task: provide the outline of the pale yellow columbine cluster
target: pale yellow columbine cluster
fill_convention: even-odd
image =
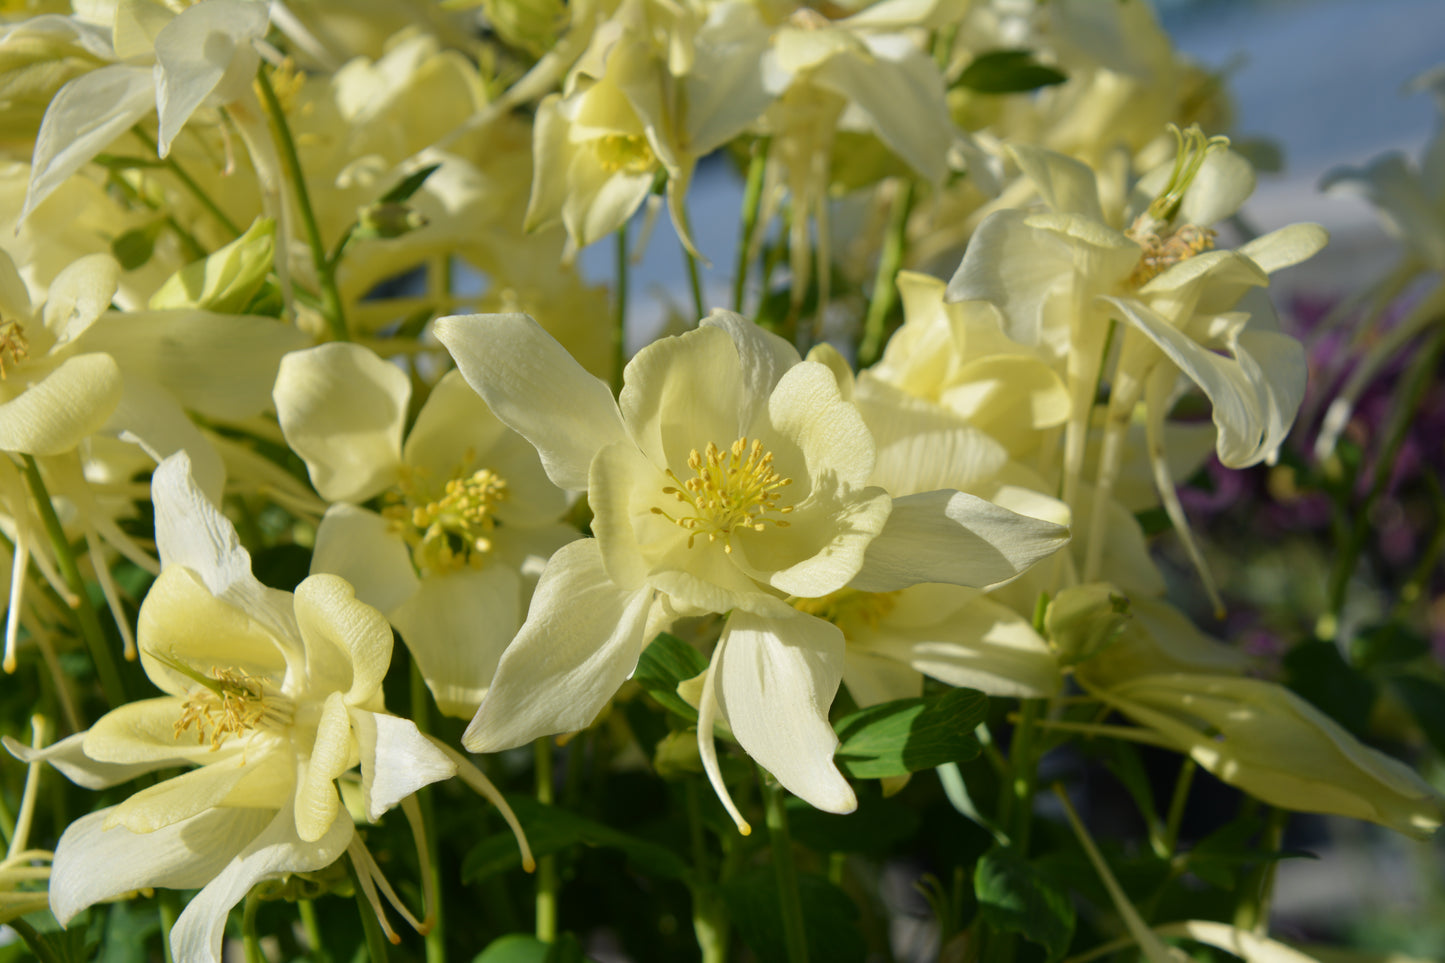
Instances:
[[[143,887],[200,888],[172,929],[171,947],[180,960],[219,960],[227,913],[260,880],[321,869],[349,852],[372,900],[375,866],[355,835],[353,819],[343,806],[336,782],[357,766],[365,815],[373,821],[423,786],[457,774],[459,756],[425,737],[412,722],[385,713],[380,686],[391,659],[391,630],[380,613],[355,598],[351,586],[337,576],[315,575],[287,594],[258,583],[233,529],[197,488],[183,454],[163,461],[152,479],[162,571],[141,609],[139,625],[141,658],[149,678],[166,694],[115,708],[85,732],[27,757],[48,759],[82,784],[97,788],[160,769],[193,767],[74,822],[60,840],[51,877],[50,907],[62,924],[90,905]]]
[[[791,791],[820,808],[843,813],[855,807],[855,796],[830,759],[838,741],[826,716],[844,672],[845,637],[835,623],[808,613],[810,604],[840,591],[891,592],[921,582],[985,585],[1009,579],[1065,542],[1066,529],[946,488],[895,497],[872,483],[878,447],[850,393],[851,383],[826,362],[802,360],[790,345],[733,313],[716,312],[689,334],[655,342],[632,359],[617,402],[528,317],[502,315],[443,318],[437,332],[463,374],[499,417],[535,445],[548,474],[559,487],[587,491],[594,536],[561,548],[544,569],[525,622],[499,663],[496,677],[463,740],[470,749],[492,751],[588,726],[635,667],[645,642],[680,615],[730,613],[699,690],[699,746],[708,775],[741,828],[747,826],[723,787],[712,736],[713,720],[725,723],[745,750]]]
[[[537,570],[553,551],[579,534],[558,519],[568,509],[564,493],[549,482],[531,445],[499,422],[456,372],[448,373],[432,390],[402,444],[403,428],[411,387],[405,374],[360,346],[333,343],[287,356],[281,363],[274,397],[286,442],[305,460],[317,492],[332,503],[317,531],[312,571],[340,574],[354,585],[360,598],[384,612],[400,632],[443,713],[468,718],[475,713],[503,651],[521,624]],[[360,506],[379,495],[379,513]]]
[[[1236,208],[1253,187],[1253,173],[1242,159],[1193,130],[1178,133],[1176,158],[1140,181],[1124,230],[1111,226],[1103,214],[1092,171],[1060,155],[1021,146],[1012,151],[1041,196],[1045,208],[998,212],[983,223],[944,296],[943,282],[917,275],[899,277],[907,318],[879,365],[859,379],[858,396],[875,423],[966,424],[975,432],[972,486],[994,482],[1061,493],[1075,517],[1073,552],[1032,569],[988,598],[1022,616],[1049,599],[1039,626],[1059,661],[1094,699],[1144,727],[1118,734],[1175,748],[1215,775],[1277,806],[1371,820],[1412,835],[1430,835],[1445,819],[1442,796],[1407,767],[1367,747],[1305,701],[1275,683],[1240,676],[1250,665],[1236,651],[1203,635],[1161,598],[1165,588],[1130,512],[1162,501],[1186,538],[1173,480],[1198,461],[1171,459],[1165,445],[1167,412],[1182,382],[1191,383],[1212,402],[1214,423],[1208,443],[1227,466],[1240,467],[1265,459],[1281,443],[1303,393],[1303,348],[1274,326],[1268,303],[1248,295],[1268,282],[1268,273],[1309,256],[1323,244],[1323,231],[1311,225],[1289,226],[1234,250],[1216,249],[1213,224]],[[1208,451],[1186,436],[1182,448]]]

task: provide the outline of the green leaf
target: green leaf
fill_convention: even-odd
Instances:
[[[586,958],[576,937],[570,933],[561,934],[555,942],[548,944],[531,935],[514,933],[502,937],[492,942],[479,954],[473,958],[473,963],[585,963]]]
[[[1430,744],[1438,753],[1445,754],[1445,687],[1433,681],[1418,677],[1401,675],[1391,679],[1390,684],[1399,698],[1411,712]]]
[[[884,798],[875,783],[859,787],[857,795],[859,806],[853,814],[839,815],[818,810],[800,800],[789,798],[787,803],[790,832],[795,841],[808,848],[818,852],[860,853],[883,858],[917,832],[920,820],[917,810],[896,798]]]
[[[149,261],[153,254],[155,241],[165,222],[158,221],[149,225],[127,231],[116,237],[111,243],[111,252],[124,270],[129,271],[137,269]]]
[[[805,873],[798,876],[798,887],[810,960],[832,963],[864,963],[868,948],[857,925],[858,910],[847,894],[823,877]],[[731,879],[721,887],[722,895],[736,929],[761,963],[788,963],[776,874],[772,866],[761,866]]]
[[[975,889],[982,918],[997,931],[1018,933],[1044,948],[1051,963],[1063,957],[1071,942],[1075,925],[1075,912],[1067,892],[1047,879],[1010,849],[994,848],[981,857],[975,869]]]
[[[1254,838],[1264,829],[1264,821],[1257,817],[1240,817],[1204,838],[1185,854],[1188,871],[1210,885],[1226,890],[1233,890],[1238,886],[1241,873],[1261,863],[1291,858],[1317,858],[1313,853],[1296,850],[1266,851],[1261,849]]]
[[[1423,635],[1410,626],[1398,621],[1370,625],[1358,633],[1349,643],[1350,660],[1360,671],[1367,671],[1378,666],[1408,662],[1429,653],[1429,642]]]
[[[437,163],[420,168],[403,179],[379,198],[377,203],[388,204],[402,204],[409,200],[425,183],[432,174],[440,168],[441,164]]]
[[[1345,662],[1334,644],[1321,641],[1309,641],[1296,646],[1285,655],[1283,662],[1288,687],[1357,736],[1363,736],[1368,728],[1369,718],[1376,696],[1375,686]]]
[[[969,689],[952,689],[938,696],[898,700],[862,709],[839,720],[835,727],[841,741],[834,759],[843,773],[856,778],[884,778],[932,768],[948,762],[966,761],[978,755],[982,749],[972,733],[986,713],[987,699],[982,693]]]
[[[516,796],[508,799],[527,835],[533,854],[539,858],[577,845],[611,848],[621,851],[639,872],[652,877],[688,880],[691,874],[688,864],[669,848],[613,829],[603,824],[560,808],[545,805],[528,796]],[[510,833],[497,833],[484,839],[468,853],[463,862],[461,879],[468,884],[520,867],[520,855]]]
[[[981,54],[972,61],[959,78],[958,85],[981,93],[1000,94],[1025,92],[1066,82],[1067,76],[1055,68],[1044,65],[1035,60],[1031,51],[1016,49],[1000,49]]]
[[[643,687],[653,698],[668,710],[695,724],[698,717],[697,711],[676,693],[678,684],[703,672],[708,664],[704,656],[681,639],[663,632],[644,650],[632,679]]]

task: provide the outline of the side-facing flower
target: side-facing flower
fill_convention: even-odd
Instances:
[[[496,679],[463,741],[474,750],[501,750],[543,735],[586,727],[632,671],[650,632],[680,614],[731,613],[703,684],[699,732],[704,763],[726,803],[711,738],[713,718],[724,720],[745,750],[791,791],[821,808],[847,812],[856,804],[851,790],[830,761],[837,742],[826,715],[842,676],[843,636],[833,624],[797,611],[790,600],[823,597],[866,577],[865,591],[886,591],[923,581],[952,580],[960,549],[980,538],[971,527],[983,502],[955,492],[933,492],[897,501],[869,482],[876,458],[873,436],[827,364],[801,360],[792,346],[734,314],[717,311],[692,332],[654,343],[632,359],[618,403],[530,319],[518,314],[445,318],[436,333],[493,411],[535,445],[550,476],[560,486],[588,491],[596,537],[567,545],[547,564],[523,628],[501,659]],[[1062,543],[1061,527],[1013,515],[1017,537],[970,573],[985,583],[1006,579]]]
[[[449,373],[434,387],[403,444],[403,430],[412,386],[404,371],[355,344],[333,343],[285,356],[273,391],[281,427],[289,445],[304,459],[316,490],[332,504],[318,530],[312,571],[338,574],[354,584],[359,598],[385,613],[399,630],[442,712],[467,719],[475,713],[505,647],[520,626],[534,579],[524,575],[579,533],[558,521],[567,508],[565,494],[548,480],[531,445],[496,419],[458,373]],[[379,496],[378,512],[360,506]]]
[[[99,764],[90,784],[106,784],[145,771],[182,766],[195,767],[71,824],[60,840],[52,873],[51,908],[62,925],[92,903],[143,887],[200,888],[172,930],[171,945],[178,959],[219,961],[226,915],[255,883],[267,878],[324,868],[353,846],[354,829],[334,782],[357,764],[368,817],[374,819],[421,787],[455,774],[457,765],[410,722],[385,713],[380,686],[391,656],[391,630],[380,613],[356,599],[348,583],[334,576],[312,576],[292,596],[257,582],[231,525],[206,499],[190,477],[189,462],[182,453],[166,459],[155,472],[153,489],[162,572],[142,606],[139,623],[142,662],[147,674],[166,695],[121,706],[100,719],[80,739],[82,769]]]

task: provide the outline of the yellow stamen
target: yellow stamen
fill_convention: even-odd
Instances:
[[[237,669],[213,667],[209,679],[194,673],[188,673],[200,683],[200,687],[183,703],[181,716],[173,725],[174,737],[178,740],[188,729],[195,728],[198,746],[209,742],[211,751],[217,751],[226,739],[233,735],[239,736],[259,728],[269,721],[278,724],[286,721],[276,699],[268,699],[264,680]]]
[[[608,134],[592,141],[593,150],[600,165],[610,173],[642,174],[656,169],[658,160],[644,136],[636,135]]]
[[[1125,233],[1145,249],[1129,280],[1132,287],[1140,287],[1171,266],[1214,247],[1215,232],[1209,228],[1188,223],[1178,225],[1174,223],[1179,214],[1185,194],[1201,170],[1206,159],[1211,152],[1228,148],[1229,139],[1222,136],[1206,137],[1196,124],[1184,130],[1170,123],[1167,127],[1176,140],[1176,154],[1169,178],[1162,190]]]
[[[497,524],[494,508],[508,497],[506,481],[487,468],[463,476],[460,470],[443,485],[441,493],[434,496],[423,486],[424,470],[413,469],[404,473],[397,490],[386,494],[383,515],[389,519],[412,548],[414,564],[423,572],[455,571],[465,567],[480,568],[493,547],[492,536]]]
[[[28,342],[18,321],[0,321],[0,380],[8,377],[6,360],[8,356],[12,368],[28,357]]]
[[[801,612],[821,618],[846,630],[847,626],[861,624],[872,629],[896,607],[899,591],[874,593],[844,588],[825,596],[814,598],[800,598],[791,600],[792,606]]]
[[[783,489],[792,484],[792,479],[780,476],[773,468],[773,454],[764,450],[761,441],[738,438],[725,452],[710,442],[704,453],[692,449],[687,463],[695,475],[682,483],[670,469],[666,475],[678,484],[662,488],[662,492],[693,508],[693,514],[672,515],[657,506],[651,510],[689,532],[688,547],[692,547],[696,538],[704,534],[711,543],[721,539],[727,552],[732,552],[730,537],[734,529],[763,531],[767,524],[787,528],[788,521],[771,516],[791,513],[793,505],[779,506]]]

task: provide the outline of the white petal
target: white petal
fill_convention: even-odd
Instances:
[[[268,318],[222,314],[196,310],[126,312],[124,316],[110,316],[86,332],[81,348],[109,353],[130,377],[141,377],[165,387],[184,407],[214,419],[239,420],[257,415],[271,408],[271,390],[282,356],[309,343],[307,336],[292,325]]]
[[[105,809],[80,817],[65,830],[56,849],[49,886],[51,910],[63,926],[86,907],[137,889],[156,887],[191,889],[206,885],[264,828],[273,814],[263,809],[212,809],[189,819],[149,833],[136,834],[121,826],[103,828],[112,811]]]
[[[80,354],[67,359],[11,399],[0,404],[0,451],[16,452],[40,456],[61,454],[73,449],[83,440],[103,427],[120,402],[122,387],[120,371],[114,360],[104,354]]]
[[[1034,184],[1045,204],[1056,213],[1077,214],[1101,223],[1105,220],[1099,200],[1096,178],[1092,169],[1076,159],[1036,146],[1019,144],[1013,145],[1010,149],[1021,170]]]
[[[297,834],[303,841],[314,842],[326,835],[340,812],[340,797],[334,780],[349,768],[352,745],[351,721],[345,701],[340,692],[331,692],[323,704],[309,758],[304,762],[304,776],[296,787],[294,799],[294,813]]]
[[[1035,562],[1061,548],[1069,539],[1067,528],[1014,512],[964,492],[941,490],[893,499],[893,510],[882,533],[869,544],[862,571],[849,583],[852,588],[875,592],[891,591],[921,582],[938,582],[981,587],[1012,579]]]
[[[389,809],[424,786],[450,778],[457,773],[457,765],[409,720],[383,713],[352,710],[351,714],[361,752],[362,789],[369,820],[376,821]]]
[[[136,764],[98,763],[84,754],[82,744],[87,733],[83,731],[60,740],[40,750],[36,750],[8,736],[0,737],[0,742],[13,757],[27,764],[36,761],[47,762],[77,785],[94,790],[110,787],[125,782],[165,764],[148,761]]]
[[[21,221],[63,181],[112,142],[152,109],[155,90],[150,68],[113,65],[77,77],[62,87],[48,107],[36,140],[31,179],[21,216]]]
[[[432,575],[423,580],[413,598],[393,614],[393,621],[443,714],[469,720],[476,712],[494,676],[502,653],[520,628],[523,613],[522,584],[519,573],[501,563],[491,563],[478,570],[468,569]]]
[[[564,546],[550,560],[539,581],[527,619],[502,658],[491,688],[463,737],[463,744],[473,752],[496,751],[522,745],[544,735],[585,729],[634,670],[646,640],[642,636],[654,593],[647,585],[629,594],[618,589],[606,575],[595,539],[583,539]]]
[[[306,676],[308,684],[314,691],[344,691],[347,705],[365,706],[374,698],[379,700],[381,683],[390,664],[392,651],[391,626],[377,610],[357,599],[350,584],[337,576],[318,574],[310,576],[297,586],[295,594],[295,615],[306,653]]]
[[[251,76],[258,58],[251,42],[264,36],[269,20],[267,3],[250,0],[205,0],[182,12],[158,33],[155,45],[156,106],[159,120],[158,143],[160,156],[165,157],[172,141],[193,113],[228,77]]]
[[[839,741],[828,721],[828,712],[842,678],[845,641],[840,630],[829,622],[807,616],[777,620],[736,612],[729,618],[719,664],[716,691],[721,714],[743,748],[788,790],[821,810],[839,813],[851,812],[858,805],[852,790],[831,759]]]
[[[221,501],[225,480],[225,466],[216,450],[171,394],[155,383],[144,379],[126,377],[121,397],[106,426],[108,431],[117,433],[124,439],[138,444],[153,457],[160,459],[184,451],[189,457],[191,475],[207,498],[217,502]]]
[[[269,825],[238,854],[189,902],[172,931],[171,942],[174,958],[178,960],[219,962],[228,913],[245,897],[255,883],[289,873],[310,872],[325,868],[341,856],[354,835],[354,824],[347,818],[335,820],[327,834],[316,842],[306,843],[298,839],[289,807],[277,812]]]
[[[280,424],[288,444],[305,461],[316,491],[330,501],[361,502],[396,483],[401,457],[401,441],[411,386],[405,373],[367,349],[351,343],[334,342],[282,358],[273,393]]]
[[[59,344],[70,342],[91,329],[93,324],[109,308],[118,288],[121,268],[112,256],[107,253],[88,255],[72,263],[57,275],[49,288],[43,314],[45,326]],[[79,350],[106,350],[88,347]]]
[[[589,463],[601,447],[627,438],[618,409],[606,385],[585,371],[552,336],[532,319],[519,313],[446,317],[435,322],[434,333],[451,354],[466,380],[482,397],[498,418],[534,444],[552,481],[563,489],[586,490]]]
[[[371,511],[339,502],[327,510],[317,530],[311,568],[311,574],[327,573],[339,576],[351,584],[358,599],[384,613],[390,614],[414,594],[419,584],[406,542],[395,532],[391,521]]]

